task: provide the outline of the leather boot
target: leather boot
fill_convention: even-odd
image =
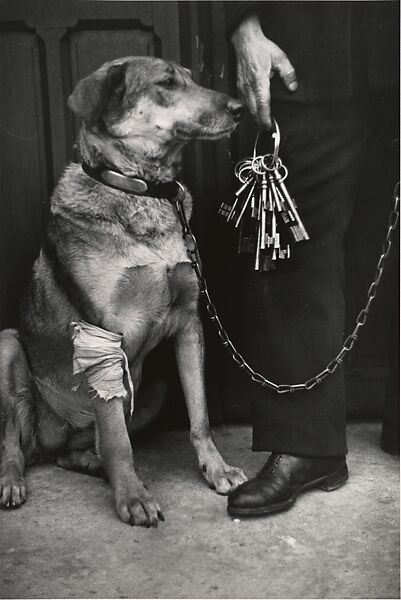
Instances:
[[[263,515],[285,510],[291,507],[300,493],[310,488],[318,488],[328,491],[336,490],[348,480],[348,468],[344,457],[303,457],[272,453],[265,465],[255,478],[243,483],[229,494],[227,511],[230,515],[241,516]]]

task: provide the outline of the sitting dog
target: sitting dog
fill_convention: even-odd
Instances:
[[[187,189],[174,182],[179,174],[182,148],[191,139],[215,140],[233,132],[244,110],[237,100],[194,84],[187,69],[154,57],[128,57],[106,63],[95,72],[78,83],[69,99],[69,106],[82,120],[78,143],[83,164],[69,164],[53,194],[45,239],[23,300],[18,330],[11,329],[0,332],[0,425],[0,505],[4,508],[18,508],[26,499],[25,466],[38,461],[55,461],[62,467],[94,473],[102,467],[113,489],[116,510],[121,520],[132,525],[155,526],[164,519],[159,505],[136,474],[129,434],[130,416],[139,385],[144,357],[165,337],[173,338],[177,362],[190,420],[190,435],[204,478],[218,493],[225,494],[247,479],[240,469],[226,465],[215,445],[209,427],[204,388],[203,363],[204,343],[198,311],[199,285],[188,258],[179,219],[170,198],[171,191],[184,193],[183,205],[189,218],[192,199]],[[80,384],[73,378],[73,372],[81,376]]]

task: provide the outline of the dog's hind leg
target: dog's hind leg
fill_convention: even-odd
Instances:
[[[26,501],[27,492],[24,477],[25,461],[33,456],[34,450],[34,421],[33,392],[30,372],[25,353],[20,343],[17,331],[9,329],[0,332],[0,475],[0,508],[17,508]]]
[[[65,452],[57,457],[56,462],[58,466],[68,470],[73,470],[95,476],[103,476],[104,472],[99,455],[96,450],[95,435],[95,428],[93,427],[87,429],[78,431],[73,434],[68,442],[68,446]]]
[[[100,459],[96,453],[92,450],[89,449],[85,450],[73,450],[57,457],[56,462],[58,466],[68,470],[72,470],[88,474],[94,476],[102,476],[104,473]]]

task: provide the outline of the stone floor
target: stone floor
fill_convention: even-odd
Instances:
[[[399,598],[399,460],[381,451],[379,447],[380,425],[373,423],[349,424],[349,465],[351,477],[347,485],[335,492],[312,491],[299,498],[294,508],[288,512],[266,518],[231,520],[226,513],[226,499],[210,491],[197,473],[196,462],[185,432],[166,432],[145,442],[136,450],[136,463],[140,475],[162,506],[166,519],[157,529],[132,528],[120,522],[114,513],[109,487],[101,480],[48,465],[28,470],[29,500],[20,510],[0,513],[0,598],[354,598]],[[229,462],[242,466],[250,476],[264,463],[264,455],[250,452],[251,432],[248,426],[225,426],[215,432],[216,440]]]

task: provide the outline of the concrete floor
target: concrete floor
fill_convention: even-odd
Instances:
[[[49,466],[34,467],[28,471],[29,499],[21,510],[0,513],[0,598],[322,598],[399,598],[399,460],[380,451],[379,445],[380,425],[371,423],[349,425],[349,463],[351,478],[346,486],[335,492],[312,491],[299,498],[295,507],[288,512],[265,518],[233,521],[226,515],[226,499],[210,491],[197,473],[196,462],[185,432],[167,432],[144,443],[135,453],[138,471],[162,506],[166,519],[156,530],[129,527],[118,521],[113,509],[110,490],[103,480]],[[250,476],[263,464],[266,455],[250,452],[251,434],[249,427],[225,427],[215,431],[216,440],[230,463],[241,465]]]

